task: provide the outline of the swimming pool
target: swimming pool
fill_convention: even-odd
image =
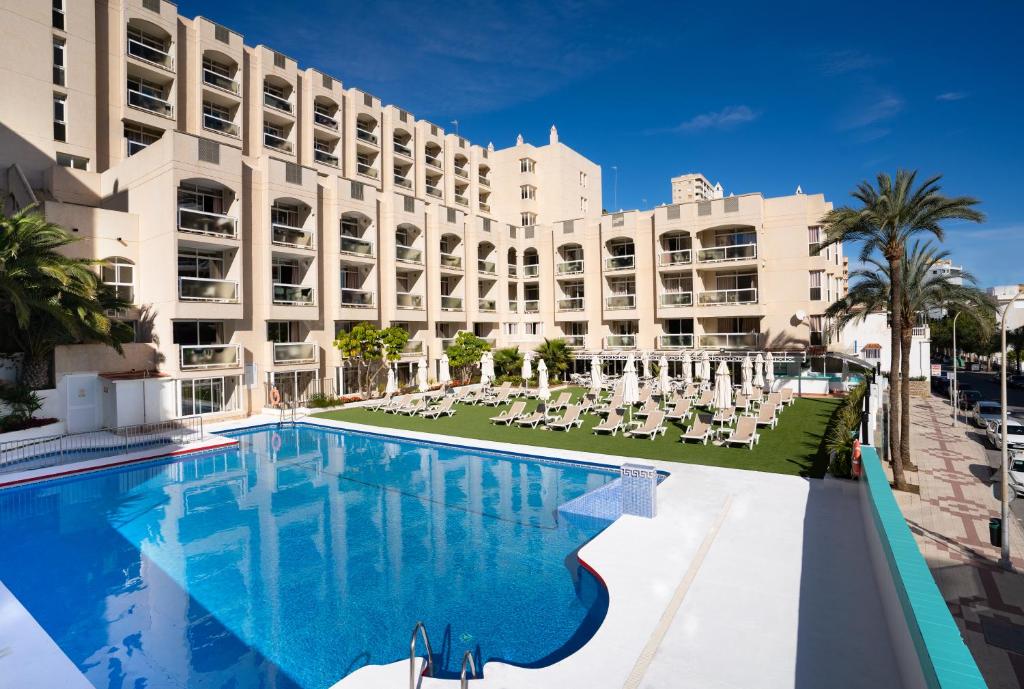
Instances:
[[[362,666],[407,658],[410,632],[418,619],[427,623],[439,674],[455,675],[465,650],[472,650],[479,661],[499,660],[522,666],[544,666],[571,654],[593,635],[608,608],[606,591],[575,557],[576,550],[608,525],[608,521],[560,515],[558,506],[616,478],[609,470],[299,425],[293,428],[240,431],[238,448],[0,491],[0,578],[95,686],[104,688],[223,687],[325,688]]]

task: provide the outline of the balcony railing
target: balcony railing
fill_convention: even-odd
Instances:
[[[374,292],[355,288],[347,288],[343,287],[341,290],[341,305],[348,307],[353,307],[370,308],[374,306]]]
[[[693,302],[693,294],[691,290],[684,292],[669,292],[660,295],[659,300],[660,307],[669,307],[692,306]]]
[[[326,151],[319,149],[314,149],[314,157],[317,162],[335,167],[338,167],[339,163],[338,157]]]
[[[413,158],[413,151],[409,146],[402,144],[398,142],[393,142],[394,152],[407,158]]]
[[[692,251],[689,249],[676,250],[662,251],[659,255],[659,266],[665,266],[686,265],[692,263]]]
[[[168,51],[159,49],[129,37],[127,40],[127,50],[128,54],[149,63],[157,65],[170,70],[174,70],[174,62],[173,58]]]
[[[179,299],[185,301],[195,301],[233,303],[237,303],[239,299],[238,292],[240,287],[236,281],[206,278],[179,276]]]
[[[750,243],[748,244],[714,247],[700,249],[698,255],[699,261],[703,263],[735,261],[754,259],[757,257],[757,243]]]
[[[538,277],[539,273],[539,264],[523,264],[523,276],[526,278]]]
[[[318,355],[319,349],[315,343],[307,342],[275,342],[272,343],[273,359],[273,364],[290,365],[295,364],[314,363],[318,361]]]
[[[427,185],[426,188],[426,192],[427,194],[437,198],[442,198],[442,191],[437,187]]]
[[[315,304],[315,287],[280,283],[275,283],[272,285],[273,291],[273,303],[279,305],[311,306]]]
[[[480,175],[478,178],[479,183],[481,186],[490,187],[491,185],[490,179],[486,176]]]
[[[378,138],[376,134],[363,128],[357,126],[356,131],[356,135],[359,140],[375,145],[378,145]]]
[[[635,348],[636,344],[636,334],[621,334],[619,335],[611,335],[604,338],[605,347],[610,349],[621,348]]]
[[[440,255],[440,264],[442,268],[462,270],[463,266],[462,257],[457,255],[442,252]]]
[[[560,299],[557,303],[557,307],[559,311],[580,311],[584,310],[584,297],[571,297],[573,298]]]
[[[757,302],[757,288],[746,288],[742,289],[731,289],[704,291],[699,293],[698,298],[698,304],[703,305],[749,304]]]
[[[377,169],[368,164],[364,163],[357,163],[357,173],[377,180],[379,174]]]
[[[686,349],[693,348],[694,344],[694,338],[693,334],[668,334],[659,336],[658,341],[658,347],[661,349]]]
[[[418,294],[404,293],[400,292],[396,294],[396,307],[400,309],[418,309],[422,308],[422,296]]]
[[[524,313],[539,313],[539,300],[533,299],[531,300],[526,300],[523,302],[524,308]]]
[[[354,237],[342,236],[340,248],[341,253],[354,255],[371,258],[374,256],[374,243],[368,240]]]
[[[698,343],[701,348],[750,348],[758,346],[760,335],[757,333],[708,333],[703,335],[698,336]]]
[[[497,275],[497,266],[495,262],[483,259],[478,259],[478,272],[483,274],[492,275]]]
[[[401,261],[413,263],[423,263],[423,252],[419,249],[403,245],[396,245],[396,259]]]
[[[635,264],[635,256],[631,254],[627,255],[613,256],[605,259],[604,265],[606,271],[627,270],[633,269]]]
[[[203,128],[236,137],[240,134],[238,125],[231,121],[209,113],[203,113]]]
[[[139,108],[162,116],[169,117],[173,116],[173,105],[168,101],[160,97],[155,96],[133,89],[129,88],[127,93],[128,95],[128,104],[133,107]]]
[[[490,205],[487,203],[482,201],[480,202],[479,203],[479,209],[484,212],[486,213],[490,213],[491,209]]]
[[[338,122],[336,118],[323,112],[315,111],[314,114],[314,122],[318,125],[336,131],[338,128]]]
[[[468,206],[469,200],[467,196],[458,194],[457,193],[454,195],[454,199],[457,204],[465,206]]]
[[[478,310],[484,312],[492,312],[496,311],[496,300],[480,298],[478,301]]]
[[[408,189],[412,189],[413,185],[413,181],[402,175],[396,174],[393,177],[395,185]]]
[[[270,148],[289,153],[292,151],[292,144],[287,139],[265,131],[264,134],[264,145]]]
[[[605,300],[605,308],[609,310],[631,309],[636,307],[636,294],[619,294],[606,297]]]
[[[511,313],[518,313],[518,300],[508,300],[508,311]]]
[[[580,349],[585,347],[586,336],[582,335],[566,335],[562,337],[567,347],[573,349]]]
[[[290,114],[292,113],[292,103],[288,100],[271,93],[264,92],[264,104],[277,110]]]
[[[315,235],[314,231],[278,223],[272,223],[272,243],[276,245],[307,249],[315,249]]]
[[[912,337],[928,338],[929,334],[929,328],[926,326],[917,326],[912,328]]]
[[[418,355],[422,354],[424,349],[422,341],[416,340],[408,340],[403,349],[403,354],[412,355]]]
[[[232,93],[236,95],[240,95],[240,87],[237,81],[207,68],[203,68],[203,79],[204,83]]]
[[[183,231],[192,232],[233,239],[237,236],[237,218],[226,215],[181,207],[178,210],[178,229]]]
[[[429,155],[425,155],[425,162],[427,166],[436,169],[441,170],[441,162],[439,158]]]
[[[513,278],[517,278],[518,274],[517,264],[508,264],[508,277]]]
[[[455,311],[462,310],[463,306],[463,299],[458,297],[442,295],[440,301],[442,311]]]
[[[454,167],[454,172],[455,176],[465,179],[469,179],[469,173],[465,167],[459,167]]]
[[[584,273],[584,261],[581,259],[575,259],[561,262],[556,265],[556,273],[559,275],[574,275]]]
[[[240,366],[242,361],[240,344],[211,344],[209,345],[180,345],[180,368],[184,370],[222,368],[232,368]]]

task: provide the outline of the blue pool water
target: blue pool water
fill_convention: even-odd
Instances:
[[[464,650],[472,650],[479,661],[500,660],[524,666],[549,665],[578,649],[600,625],[607,607],[606,591],[575,559],[575,551],[607,526],[608,521],[559,515],[558,506],[616,478],[600,468],[550,463],[389,438],[302,427],[239,433],[240,448],[0,491],[0,578],[98,689],[147,689],[185,687],[323,689],[362,666],[407,658],[410,633],[417,619],[426,622],[441,673],[456,674]]]

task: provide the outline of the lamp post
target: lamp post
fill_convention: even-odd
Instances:
[[[1024,296],[1024,292],[1018,291],[1016,295],[1009,301],[1003,311],[1001,326],[1001,342],[1000,377],[1001,401],[1000,424],[1001,446],[1000,494],[1001,508],[1001,550],[1000,565],[1007,570],[1013,569],[1010,557],[1010,550],[1008,520],[1009,509],[1008,470],[1008,442],[1007,421],[1007,343],[1006,338],[1008,313],[1020,297]],[[1024,304],[1022,301],[1018,306]]]
[[[952,324],[953,360],[953,379],[951,387],[952,424],[955,428],[957,421],[958,402],[957,387],[957,365],[956,328],[956,321],[961,312],[958,311],[955,315]]]

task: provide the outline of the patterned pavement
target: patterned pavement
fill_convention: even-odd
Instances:
[[[989,544],[988,521],[999,515],[998,478],[977,430],[962,421],[952,428],[948,404],[936,397],[912,399],[912,458],[919,472],[907,474],[910,482],[920,485],[920,495],[896,494],[899,504],[951,611],[989,686],[994,689],[1024,687],[1024,532],[1016,519],[1010,516],[1011,554],[1016,572],[1007,572],[998,567],[999,548]]]

